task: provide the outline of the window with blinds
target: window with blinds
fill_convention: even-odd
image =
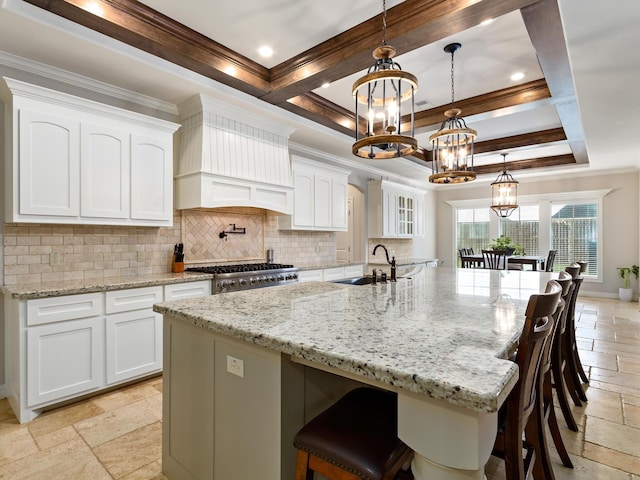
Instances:
[[[490,208],[460,208],[456,210],[457,214],[457,219],[456,223],[457,227],[456,240],[457,250],[464,248],[472,248],[475,253],[481,253],[482,249],[485,249],[490,242]],[[460,261],[458,258],[458,265]]]
[[[599,243],[598,232],[598,203],[594,201],[582,203],[552,203],[551,222],[552,248],[557,250],[555,264],[563,269],[574,261],[588,261],[587,271],[582,275],[597,277],[599,273],[598,254]]]
[[[511,238],[513,243],[521,245],[524,249],[526,255],[539,255],[539,233],[540,229],[539,214],[539,209],[538,205],[520,205],[508,218],[500,218],[499,232]]]

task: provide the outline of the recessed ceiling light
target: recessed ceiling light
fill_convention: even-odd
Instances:
[[[261,46],[258,50],[259,53],[262,57],[267,58],[271,57],[273,54],[273,50],[271,47],[267,46]]]
[[[512,81],[517,81],[523,79],[525,75],[524,74],[523,72],[517,72],[513,74],[510,77]]]
[[[489,19],[484,20],[479,24],[482,26],[486,26],[492,23],[493,23],[494,19],[493,18],[489,18]]]
[[[331,85],[330,84],[329,82],[325,82],[320,86],[323,88],[327,88]]]

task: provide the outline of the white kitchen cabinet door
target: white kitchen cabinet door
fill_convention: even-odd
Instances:
[[[383,226],[382,233],[383,237],[398,237],[398,195],[397,191],[390,189],[383,189],[382,194],[382,199],[383,215],[382,222]]]
[[[332,181],[331,177],[318,174],[314,175],[314,226],[316,227],[329,229],[333,226],[332,221]]]
[[[19,110],[19,172],[15,172],[19,177],[19,202],[18,215],[77,217],[79,212],[80,123],[70,118],[22,109]]]
[[[331,268],[323,269],[323,281],[333,281],[340,280],[345,278],[345,271],[344,267],[335,267]]]
[[[131,135],[131,216],[133,220],[149,221],[153,224],[171,225],[173,212],[173,197],[172,184],[173,180],[172,149],[172,138],[169,134],[166,138],[147,137],[139,135]]]
[[[348,177],[342,178],[344,179],[334,178],[332,182],[332,200],[331,204],[332,210],[332,226],[336,229],[346,231],[348,228]]]
[[[314,176],[312,172],[306,171],[294,170],[294,202],[293,227],[314,227]]]
[[[147,374],[162,370],[162,315],[146,309],[106,316],[106,380],[109,385]]]
[[[101,388],[104,383],[104,316],[85,319],[55,323],[29,328],[27,332],[27,405],[32,406],[49,404]]]
[[[81,216],[88,217],[124,219],[129,218],[130,182],[130,158],[129,133],[89,124],[82,124],[81,132]]]

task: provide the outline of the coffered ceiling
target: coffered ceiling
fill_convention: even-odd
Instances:
[[[639,43],[640,4],[635,0],[616,0],[615,10],[600,0],[388,0],[387,5],[387,42],[397,49],[396,61],[418,78],[416,126],[420,151],[412,158],[378,161],[358,159],[351,154],[354,120],[351,85],[374,62],[370,52],[382,41],[382,2],[370,0],[249,0],[245,1],[165,0],[5,0],[0,16],[0,50],[146,94],[176,104],[199,91],[242,92],[239,98],[273,114],[286,110],[297,128],[292,141],[377,169],[426,181],[430,171],[429,135],[438,128],[451,104],[450,57],[442,48],[453,41],[463,44],[455,56],[455,103],[470,126],[478,131],[475,166],[480,178],[491,181],[502,167],[501,153],[508,153],[508,168],[519,175],[558,174],[572,170],[637,169],[640,164],[640,151],[633,140],[632,115],[640,105],[635,84],[640,76],[640,54],[623,46]],[[261,57],[257,49],[268,44],[274,52],[270,58]],[[516,82],[509,78],[518,71],[524,75]],[[218,89],[220,83],[233,89]]]

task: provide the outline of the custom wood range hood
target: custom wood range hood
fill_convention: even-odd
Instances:
[[[178,105],[182,127],[179,132],[179,151],[175,178],[175,208],[182,209],[232,207],[251,207],[260,208],[278,214],[291,214],[293,210],[293,186],[288,148],[288,139],[294,129],[216,99],[199,94]]]

